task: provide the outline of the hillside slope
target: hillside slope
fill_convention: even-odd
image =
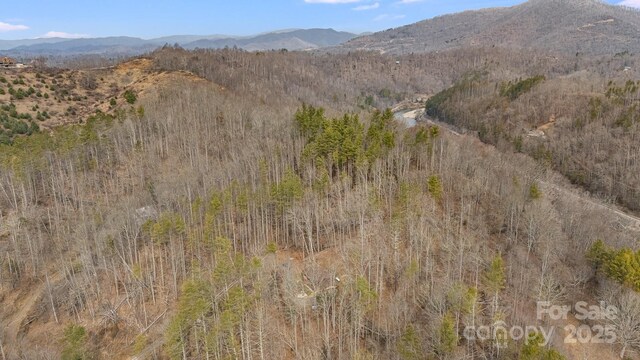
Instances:
[[[306,30],[298,30],[279,32],[275,32],[244,38],[210,39],[206,39],[192,42],[185,45],[185,48],[191,49],[200,48],[211,48],[238,47],[249,51],[277,49],[300,50],[313,49],[341,44],[355,37],[357,35],[346,32],[339,32],[332,29],[310,29]]]
[[[180,81],[200,82],[204,80],[187,72],[156,71],[151,68],[151,60],[142,58],[125,62],[113,67],[84,70],[36,69],[38,68],[4,69],[0,72],[0,144],[10,144],[19,138],[46,130],[50,130],[58,126],[81,123],[98,112],[115,116],[128,109],[136,102],[134,98],[141,96],[150,90]]]
[[[577,52],[594,55],[613,54],[626,51],[635,52],[640,51],[640,12],[629,8],[610,5],[598,0],[531,0],[523,4],[507,8],[486,9],[442,16],[394,29],[355,39],[343,45],[340,50],[366,49],[396,54],[400,53],[425,52],[468,46],[498,46],[512,48],[537,48],[556,52],[573,53]]]
[[[272,52],[257,54],[230,49],[214,51],[165,48],[144,59],[101,70],[104,78],[126,76],[125,84],[139,95],[133,110],[38,134],[0,148],[0,304],[0,350],[9,359],[65,358],[322,359],[378,358],[383,359],[518,359],[532,349],[522,340],[496,352],[496,342],[469,341],[462,332],[468,325],[491,325],[498,316],[510,325],[558,326],[545,358],[564,359],[614,359],[624,346],[619,344],[564,344],[564,326],[595,325],[570,315],[566,322],[548,323],[536,316],[536,301],[564,304],[606,301],[626,311],[621,319],[635,326],[640,295],[593,267],[584,254],[603,238],[606,252],[637,246],[638,231],[631,218],[577,191],[547,166],[524,155],[485,145],[473,136],[460,136],[423,123],[408,129],[394,121],[392,112],[376,112],[372,105],[404,98],[403,91],[428,93],[435,76],[442,81],[469,70],[459,58],[481,59],[490,76],[520,77],[514,72],[525,67],[552,77],[570,70],[540,57],[526,56],[540,64],[531,64],[500,50],[470,56],[458,50],[422,56],[387,57],[375,54],[319,55],[307,52]],[[174,76],[190,76],[143,89],[144,77]],[[462,93],[472,95],[495,88],[482,84]],[[328,104],[325,112],[299,103]],[[632,344],[627,351],[633,360],[639,347]]]

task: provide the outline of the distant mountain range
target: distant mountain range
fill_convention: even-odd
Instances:
[[[337,52],[360,50],[370,50],[394,54],[421,53],[466,47],[490,47],[494,46],[517,49],[539,49],[551,52],[572,54],[603,55],[625,52],[640,53],[640,11],[626,7],[611,5],[600,0],[531,0],[517,6],[485,9],[441,16],[405,26],[371,34],[356,34],[328,29],[289,29],[248,36],[210,35],[178,35],[146,40],[132,37],[121,37],[66,39],[55,38],[18,40],[0,40],[0,55],[18,57],[84,55],[88,54],[105,55],[135,55],[150,51],[166,44],[177,44],[187,49],[236,47],[251,51],[274,50],[310,50],[324,48]]]
[[[332,29],[291,29],[272,32],[245,37],[222,35],[201,36],[197,35],[182,35],[170,36],[153,39],[144,39],[132,37],[116,37],[72,39],[54,38],[15,40],[0,40],[0,50],[3,55],[20,57],[25,56],[54,55],[58,56],[87,54],[110,55],[133,55],[146,52],[167,44],[173,45],[177,44],[187,49],[236,47],[251,51],[274,50],[284,49],[291,50],[309,50],[338,45],[358,36],[352,33],[336,31]]]
[[[336,48],[336,51],[371,50],[395,54],[403,54],[415,52],[427,52],[471,46],[541,49],[554,52],[581,53],[592,55],[613,54],[626,51],[636,53],[640,52],[640,11],[626,7],[611,5],[599,0],[531,0],[523,4],[511,7],[486,9],[441,16],[409,25],[372,34],[354,39]]]
[[[245,38],[232,38],[202,39],[188,43],[184,47],[189,49],[200,48],[220,48],[237,46],[237,47],[252,51],[259,50],[278,49],[301,50],[314,49],[337,45],[343,43],[356,37],[357,35],[346,32],[340,32],[330,29],[313,29],[309,30],[293,30],[281,32],[273,32]]]

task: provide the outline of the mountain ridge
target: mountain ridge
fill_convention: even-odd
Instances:
[[[339,46],[338,51],[369,50],[396,54],[437,51],[468,46],[498,46],[510,48],[531,48],[542,49],[560,53],[584,53],[594,55],[601,55],[627,51],[634,52],[640,51],[640,11],[627,7],[610,5],[599,0],[532,0],[510,7],[503,7],[464,11],[459,13],[443,15],[408,25],[357,38]]]
[[[213,48],[236,47],[251,51],[284,49],[291,50],[306,50],[338,45],[356,37],[357,34],[329,29],[311,28],[313,29],[289,29],[247,36],[215,35],[175,35],[149,39],[144,39],[136,37],[122,36],[71,39],[51,38],[16,40],[0,40],[0,50],[5,55],[14,56],[94,54],[107,55],[117,54],[126,55],[136,55],[149,51],[166,44],[172,45],[177,44],[189,49],[202,48]]]

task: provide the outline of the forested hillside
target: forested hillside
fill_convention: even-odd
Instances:
[[[122,65],[131,71],[142,64],[171,79],[140,91],[132,104],[122,100],[122,112],[96,112],[79,123],[19,137],[10,144],[0,145],[0,323],[0,352],[4,358],[168,358],[449,359],[470,358],[575,359],[587,353],[613,359],[622,351],[633,357],[640,334],[635,331],[638,301],[630,268],[615,262],[617,251],[634,251],[638,234],[631,223],[573,186],[553,169],[557,159],[526,156],[531,144],[523,140],[522,153],[487,136],[496,133],[489,124],[480,139],[498,144],[497,149],[471,136],[458,136],[436,125],[402,126],[386,108],[414,94],[430,94],[455,84],[436,108],[442,119],[473,128],[459,113],[487,97],[498,99],[509,109],[540,92],[550,102],[539,108],[541,120],[555,107],[554,82],[582,89],[580,71],[610,72],[619,61],[575,63],[544,56],[511,56],[498,50],[458,50],[447,53],[394,58],[368,53],[329,55],[272,52],[250,53],[235,50],[195,51],[167,48],[142,61]],[[471,341],[463,336],[466,326],[491,325],[498,319],[510,325],[545,325],[536,316],[536,302],[570,303],[585,301],[595,304],[602,300],[624,309],[616,344],[566,345],[559,330],[546,348],[529,341]],[[621,109],[616,96],[630,93],[618,79],[608,86],[603,74],[602,89],[594,85],[591,97],[601,98],[603,109]],[[521,84],[526,72],[545,76]],[[610,117],[604,110],[597,114],[594,124]],[[632,117],[629,135],[637,129]]]
[[[596,194],[634,210],[640,209],[640,170],[637,158],[640,151],[637,135],[640,123],[637,100],[640,84],[632,72],[623,70],[635,67],[635,60],[616,59],[619,63],[619,70],[600,73],[593,71],[576,72],[570,75],[549,78],[539,74],[515,78],[497,76],[493,78],[481,70],[468,74],[452,86],[432,97],[426,104],[427,114],[459,126],[475,130],[483,141],[494,144],[507,151],[524,152],[561,172],[575,184],[582,186]]]
[[[379,51],[384,53],[401,54],[431,52],[457,48],[490,47],[502,47],[516,50],[535,49],[545,52],[568,54],[609,55],[626,51],[636,53],[640,50],[640,43],[637,35],[640,27],[640,12],[636,9],[624,6],[617,6],[601,0],[531,0],[512,7],[492,8],[446,15],[356,38],[334,49],[338,52],[361,50]]]

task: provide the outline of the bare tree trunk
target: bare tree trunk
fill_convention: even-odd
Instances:
[[[55,307],[55,306],[52,294],[51,287],[48,275],[48,274],[49,273],[45,274],[46,282],[47,287],[51,305],[54,316],[56,323],[59,323],[59,321]]]

